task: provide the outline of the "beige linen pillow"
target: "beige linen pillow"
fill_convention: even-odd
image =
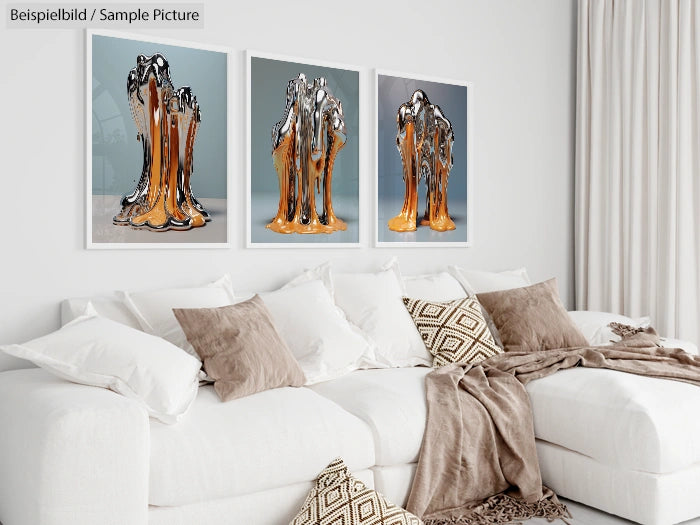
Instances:
[[[403,297],[403,301],[417,328],[427,348],[434,357],[432,367],[438,367],[453,363],[472,364],[502,352],[501,348],[496,344],[482,313],[482,309],[475,295],[470,297],[442,302]]]
[[[477,294],[478,300],[490,314],[498,330],[506,352],[530,352],[542,350],[575,347],[588,345],[587,340],[570,318],[559,297],[556,278],[530,286],[508,290]]]
[[[173,313],[180,324],[188,340],[202,360],[205,372],[215,381],[214,387],[222,401],[227,401],[269,389],[287,386],[302,386],[305,381],[304,374],[288,348],[275,329],[270,315],[261,298],[257,295],[249,300],[232,305],[215,308],[185,309],[173,309]]]
[[[347,524],[358,525],[422,525],[423,523],[418,517],[391,503],[381,494],[367,487],[359,480],[350,475],[342,459],[337,458],[322,471],[299,512],[289,525]]]

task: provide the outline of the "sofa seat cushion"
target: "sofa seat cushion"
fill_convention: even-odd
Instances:
[[[686,383],[645,377],[609,370],[575,368],[558,372],[548,377],[531,382],[527,387],[532,403],[536,437],[580,453],[612,466],[654,473],[672,472],[700,462],[700,420],[697,416],[700,405],[700,388]],[[424,378],[432,370],[425,368],[410,368],[356,371],[340,379],[310,387],[315,391],[332,400],[367,423],[372,430],[376,445],[376,464],[381,467],[416,462],[425,426],[426,410]]]
[[[373,435],[368,425],[333,402],[306,388],[278,388],[222,403],[211,386],[200,387],[198,396],[185,418],[177,424],[167,426],[151,420],[151,448],[149,505],[174,506],[246,494],[280,487],[294,483],[314,480],[333,458],[343,457],[352,472],[365,469],[375,464]]]
[[[575,368],[558,372],[550,376],[533,381],[527,385],[533,409],[535,432],[537,438],[583,454],[607,465],[652,473],[666,473],[686,468],[700,460],[700,387],[685,383],[644,377],[611,370]]]
[[[149,507],[148,518],[148,525],[266,525],[287,525],[303,503],[309,491],[315,485],[313,480],[255,493],[173,507]],[[367,469],[359,472],[354,472],[353,476],[360,480],[369,487],[374,487],[374,475],[372,470]]]
[[[376,465],[393,465],[416,462],[418,457],[426,421],[425,376],[433,370],[425,367],[409,368],[364,370],[354,372],[336,380],[315,385],[309,388],[331,400],[361,419],[373,430],[376,447]]]

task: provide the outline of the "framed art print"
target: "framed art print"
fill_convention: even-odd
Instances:
[[[376,185],[375,242],[377,246],[408,247],[424,246],[467,247],[472,244],[473,160],[473,85],[469,83],[386,71],[375,71],[376,100]]]
[[[86,227],[88,248],[209,248],[229,246],[228,122],[229,118],[229,53],[223,48],[107,32],[87,30],[87,103],[86,120],[87,208]]]
[[[358,68],[323,62],[316,62],[248,51],[247,56],[248,90],[247,94],[248,126],[247,243],[248,247],[356,247],[360,245],[360,146],[361,142],[360,93],[360,72]]]

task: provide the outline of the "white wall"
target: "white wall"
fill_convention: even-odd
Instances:
[[[231,271],[237,289],[271,289],[302,269],[329,259],[340,269],[369,270],[396,254],[405,273],[432,271],[453,263],[476,269],[498,270],[525,265],[535,281],[557,276],[565,304],[573,305],[573,193],[576,0],[437,0],[433,3],[414,0],[324,2],[275,0],[236,2],[207,0],[204,30],[151,30],[149,34],[234,47],[236,103],[229,148],[234,160],[232,183],[237,190],[233,205],[234,248],[229,250],[85,251],[84,132],[84,33],[76,30],[23,30],[0,28],[1,147],[0,164],[2,226],[0,232],[0,343],[19,342],[54,329],[59,325],[58,303],[63,297],[88,295],[111,290],[197,284]],[[310,250],[292,249],[256,250],[244,248],[245,113],[244,52],[248,49],[474,81],[476,87],[475,106],[475,245],[467,249],[380,249]],[[374,169],[373,130],[363,141],[362,175],[369,186]],[[361,82],[371,98],[373,77],[367,73]],[[365,195],[365,213],[371,213],[371,195]],[[372,220],[365,221],[366,237],[369,241]],[[370,117],[371,99],[365,101],[365,116]]]

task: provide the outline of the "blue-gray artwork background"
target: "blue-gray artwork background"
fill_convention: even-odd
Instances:
[[[140,178],[143,162],[143,150],[130,111],[126,85],[128,72],[135,66],[138,54],[150,56],[157,52],[163,54],[169,62],[171,79],[175,88],[190,86],[200,106],[202,121],[197,134],[193,153],[194,171],[190,182],[195,197],[226,199],[227,193],[227,53],[97,35],[92,35],[92,195],[121,195],[131,192]]]
[[[465,86],[378,74],[377,104],[378,180],[378,241],[383,242],[467,242],[467,187],[468,167],[467,158],[468,88]],[[401,104],[408,102],[416,89],[423,89],[431,103],[439,106],[452,125],[454,134],[453,155],[453,164],[448,183],[448,210],[456,226],[455,231],[437,232],[426,226],[419,226],[416,232],[394,232],[388,229],[387,221],[401,212],[405,191],[401,157],[396,146],[397,124],[397,113]],[[426,194],[425,180],[420,180],[418,194],[418,217],[422,216],[425,210]]]
[[[251,241],[262,243],[359,243],[359,71],[349,70],[251,56],[251,210]],[[342,103],[347,135],[347,142],[337,155],[333,169],[332,186],[333,207],[337,216],[348,224],[348,231],[339,231],[329,234],[281,234],[269,230],[265,227],[276,214],[279,201],[279,185],[277,173],[273,165],[271,135],[273,126],[282,118],[285,108],[287,82],[297,77],[300,73],[304,73],[308,83],[321,76],[326,78],[331,91]],[[317,208],[320,212],[322,200],[317,199]]]

